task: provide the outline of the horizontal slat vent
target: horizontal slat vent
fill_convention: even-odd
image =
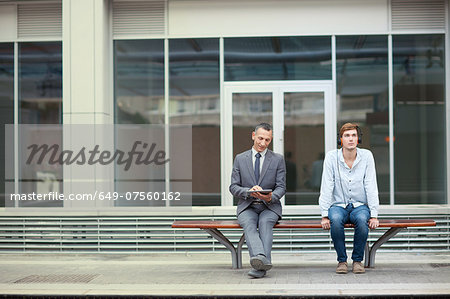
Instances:
[[[113,34],[115,38],[119,37],[136,36],[143,36],[162,35],[165,31],[165,1],[129,1],[121,2],[115,1],[113,4]]]
[[[227,251],[223,246],[200,229],[171,229],[171,223],[176,220],[218,220],[235,219],[231,216],[215,217],[131,217],[127,216],[119,217],[10,217],[2,216],[0,220],[0,252],[141,252],[198,251],[204,252],[219,251]],[[388,218],[430,218],[436,220],[438,226],[429,228],[413,228],[405,229],[380,248],[381,251],[400,251],[405,250],[419,252],[431,252],[450,251],[450,217],[446,215],[424,215],[392,216]],[[283,252],[303,251],[308,252],[319,252],[334,251],[329,232],[315,229],[306,230],[292,229],[281,230],[276,228],[274,238],[274,251]],[[234,229],[223,229],[222,232],[232,241],[237,243],[243,231]],[[373,242],[387,230],[383,229],[377,229],[370,232],[368,241]],[[283,219],[317,219],[317,216],[287,216]],[[348,245],[351,249],[353,230],[349,229],[345,231],[348,238]]]
[[[429,0],[425,1],[421,0],[392,0],[391,12],[392,14],[392,29],[393,31],[437,29],[441,30],[445,29],[445,5],[444,0]]]
[[[56,2],[54,3],[30,4],[31,3],[21,4],[18,5],[18,19],[17,17],[18,35],[19,38],[30,38],[43,37],[62,38],[62,6],[61,2]]]

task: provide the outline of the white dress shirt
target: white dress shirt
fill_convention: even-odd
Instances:
[[[267,148],[262,152],[260,152],[261,155],[260,160],[260,175],[262,170],[262,169],[266,153],[267,153],[268,149]],[[256,156],[257,152],[258,153],[253,147],[251,148],[252,152],[252,161],[253,169],[255,168]]]
[[[345,162],[341,149],[329,151],[325,157],[319,201],[322,217],[327,217],[329,208],[333,205],[341,206],[345,208],[349,203],[355,207],[367,204],[370,210],[371,217],[378,217],[379,201],[374,158],[370,150],[357,148],[357,155],[351,169]]]

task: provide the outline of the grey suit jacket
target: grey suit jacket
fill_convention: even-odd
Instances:
[[[231,184],[229,188],[230,192],[235,196],[239,198],[237,209],[237,216],[250,205],[255,198],[250,197],[247,191],[255,185],[258,185],[264,189],[272,189],[272,200],[268,203],[265,202],[268,208],[275,212],[281,219],[282,213],[282,207],[279,199],[286,193],[286,177],[285,162],[283,156],[268,150],[265,157],[260,176],[259,182],[257,182],[254,173],[252,158],[252,151],[248,150],[236,156],[234,162],[231,178]]]

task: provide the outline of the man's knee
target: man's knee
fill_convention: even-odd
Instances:
[[[334,225],[344,225],[345,223],[345,219],[344,215],[336,213],[332,213],[334,214],[329,214],[328,216],[330,220],[330,224],[333,226]]]
[[[252,229],[250,230],[255,230],[257,229],[257,225],[254,221],[246,220],[241,222],[239,221],[240,226],[244,229],[244,231],[248,230]]]
[[[262,213],[261,213],[258,221],[258,225],[260,229],[268,229],[266,228],[272,229],[275,225],[279,219],[278,215],[273,212],[274,211],[267,210]]]
[[[241,227],[245,229],[256,229],[257,227],[257,220],[252,217],[250,217],[241,214],[241,215],[238,216],[238,221]]]
[[[368,224],[368,220],[370,219],[370,215],[369,211],[360,211],[360,212],[353,215],[352,215],[351,219],[352,223],[356,225],[357,226],[367,226]]]
[[[277,221],[278,220],[268,219],[260,219],[259,222],[258,226],[261,231],[263,231],[272,230],[275,225]]]
[[[371,216],[369,216],[365,214],[359,214],[358,216],[357,214],[355,218],[354,216],[354,220],[355,224],[359,224],[359,225],[363,224],[367,224],[370,217]]]

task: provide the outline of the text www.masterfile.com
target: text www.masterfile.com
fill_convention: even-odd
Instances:
[[[58,192],[38,193],[34,192],[30,193],[16,193],[10,194],[10,201],[61,201],[65,200],[74,201],[83,201],[110,200],[114,201],[116,200],[139,201],[181,201],[181,192],[143,192],[133,191],[120,193],[118,192],[112,192],[96,191],[91,193],[71,193],[67,194]]]

